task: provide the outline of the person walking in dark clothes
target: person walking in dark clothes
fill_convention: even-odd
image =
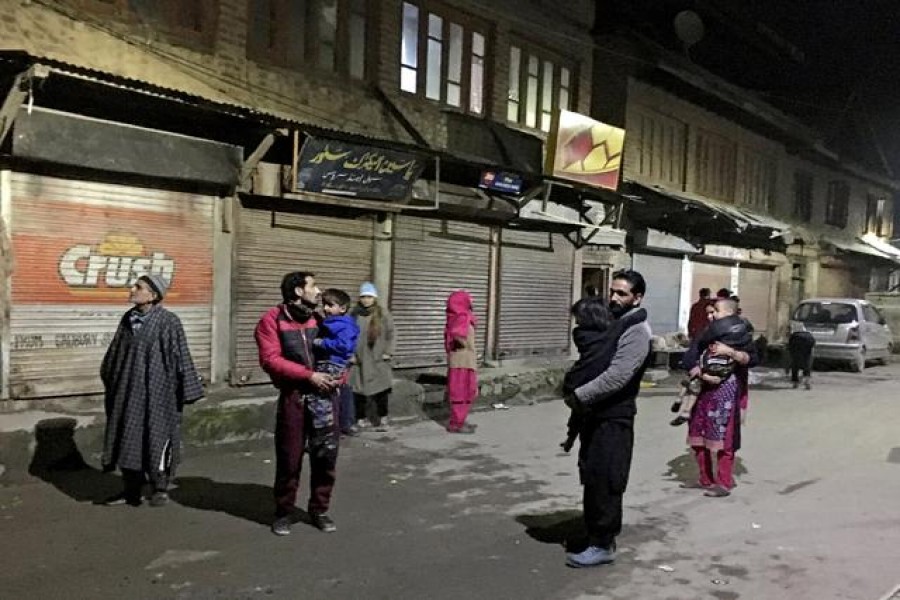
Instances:
[[[709,320],[707,316],[707,307],[713,302],[710,298],[712,291],[708,288],[701,288],[699,291],[699,298],[691,307],[689,315],[688,330],[688,338],[692,341],[698,338],[701,333],[709,324]]]
[[[589,546],[581,553],[567,553],[567,564],[575,568],[596,566],[613,562],[616,557],[616,539],[622,528],[622,503],[629,476],[634,438],[634,420],[641,379],[646,368],[651,346],[651,331],[646,319],[623,329],[616,339],[616,347],[608,368],[587,383],[576,388],[566,399],[567,405],[577,411],[590,410],[591,418],[586,420],[580,431],[579,468],[581,481],[584,487],[583,503],[585,523],[589,538]],[[640,273],[630,270],[615,273],[611,283],[610,310],[616,319],[635,318],[642,310],[639,306],[646,291],[646,283]]]
[[[803,378],[802,382],[806,390],[811,390],[811,375],[813,356],[813,352],[816,342],[814,336],[810,333],[806,331],[796,331],[791,333],[788,343],[788,351],[790,362],[791,380],[795,390],[800,386],[800,373],[802,372]]]
[[[332,403],[337,401],[335,391],[339,383],[326,373],[316,372],[314,345],[318,329],[315,312],[321,295],[312,273],[298,271],[284,275],[281,286],[283,303],[267,311],[260,320],[255,331],[261,367],[268,373],[279,392],[276,411],[275,441],[276,453],[276,473],[273,488],[275,500],[275,519],[272,525],[273,534],[284,536],[290,534],[299,482],[303,454],[308,444],[310,453],[310,495],[308,510],[313,525],[326,533],[337,530],[333,520],[327,515],[335,482],[338,448],[328,451],[316,447],[315,441],[323,438],[314,426],[314,418],[308,401],[311,397],[324,394],[330,396]],[[332,412],[338,409],[332,405]]]
[[[113,339],[103,359],[100,373],[105,392],[106,425],[102,458],[103,470],[108,472],[118,467],[123,473],[124,492],[105,501],[107,505],[126,504],[137,507],[142,504],[141,490],[146,476],[150,481],[153,491],[150,501],[151,506],[162,506],[168,503],[168,484],[174,476],[181,445],[180,427],[183,406],[195,402],[204,395],[202,383],[193,363],[180,319],[160,305],[168,289],[168,283],[156,274],[140,276],[131,288],[130,300],[135,306],[123,316]]]

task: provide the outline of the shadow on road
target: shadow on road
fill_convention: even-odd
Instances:
[[[581,510],[563,510],[549,513],[518,515],[515,520],[526,527],[526,534],[537,541],[555,545],[563,545],[569,553],[583,550],[587,545],[588,541]]]
[[[123,486],[120,477],[111,473],[105,473],[88,465],[78,449],[74,439],[74,434],[77,423],[74,418],[55,418],[39,421],[35,427],[35,450],[29,468],[29,473],[56,487],[61,492],[78,502],[100,502],[121,491]]]
[[[247,483],[229,483],[217,482],[205,477],[177,477],[176,487],[169,492],[172,500],[184,506],[201,510],[220,512],[263,525],[269,525],[273,518],[274,503],[271,486]],[[304,520],[303,514],[298,514],[298,520]]]

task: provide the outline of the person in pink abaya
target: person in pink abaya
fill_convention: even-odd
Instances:
[[[447,301],[446,311],[447,317],[444,339],[448,367],[447,384],[447,397],[450,407],[450,417],[447,427],[447,432],[467,434],[474,433],[475,426],[465,422],[472,405],[478,394],[477,355],[475,340],[475,327],[477,322],[473,310],[472,296],[465,290],[452,292]]]

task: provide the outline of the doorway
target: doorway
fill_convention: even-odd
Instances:
[[[609,284],[609,267],[584,267],[582,270],[582,287],[581,298],[597,295],[606,297],[608,292]]]

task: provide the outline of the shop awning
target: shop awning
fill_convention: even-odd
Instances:
[[[718,202],[687,192],[675,192],[656,186],[630,181],[623,183],[624,193],[640,202],[629,207],[628,217],[636,227],[657,229],[697,243],[712,243],[744,248],[754,248],[781,251],[798,239],[798,233],[788,224],[772,217],[743,208]]]
[[[843,252],[857,254],[867,258],[873,258],[891,262],[895,265],[900,265],[900,250],[873,236],[866,235],[860,237],[842,236],[835,233],[822,235],[821,242],[828,246]]]

